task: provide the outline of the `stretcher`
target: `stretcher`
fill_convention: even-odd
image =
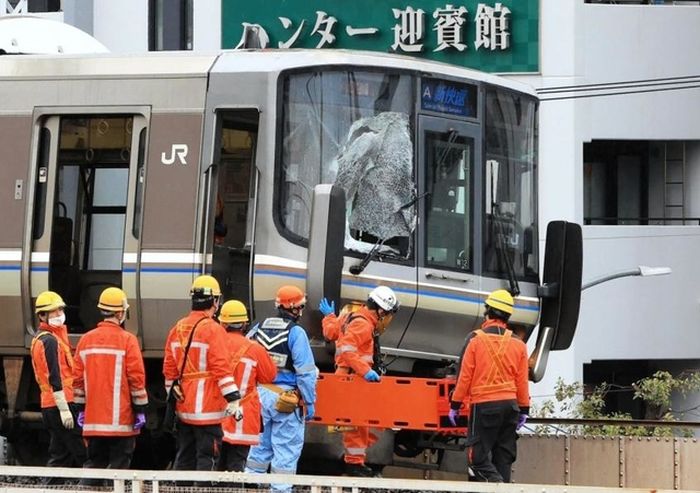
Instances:
[[[455,384],[455,378],[438,379],[412,378],[384,376],[380,382],[368,383],[359,375],[340,375],[320,373],[317,386],[317,398],[313,423],[337,427],[341,430],[346,427],[359,426],[398,430],[414,430],[432,432],[448,435],[466,435],[466,418],[460,415],[456,427],[449,422],[448,415],[450,407],[449,395]]]

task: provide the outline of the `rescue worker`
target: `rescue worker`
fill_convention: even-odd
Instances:
[[[103,318],[96,327],[82,336],[77,346],[74,376],[75,403],[84,406],[78,417],[78,423],[82,428],[87,447],[88,459],[85,468],[102,468],[125,469],[129,468],[138,435],[146,422],[146,408],[148,404],[143,357],[136,336],[124,329],[129,307],[126,294],[120,288],[108,287],[101,293],[97,305]],[[82,480],[81,485],[97,485],[102,481]]]
[[[306,297],[302,290],[294,286],[283,286],[277,291],[275,305],[278,311],[278,317],[268,318],[253,328],[247,337],[257,341],[265,348],[277,367],[278,374],[271,385],[264,385],[259,388],[262,411],[263,430],[259,444],[251,448],[246,465],[245,472],[266,473],[269,469],[271,473],[286,474],[295,474],[299,458],[303,447],[305,423],[313,417],[316,394],[317,370],[306,331],[297,322],[305,307]],[[275,407],[278,400],[290,402],[289,397],[293,398],[287,412],[281,411]],[[294,396],[300,396],[304,404],[306,415],[302,416],[301,408],[294,405]],[[291,491],[291,484],[273,484],[272,489],[278,491]]]
[[[69,343],[64,311],[65,304],[60,295],[51,291],[46,291],[39,294],[35,304],[35,310],[39,323],[37,333],[31,343],[31,355],[34,372],[40,391],[42,419],[50,434],[48,467],[68,467],[73,466],[82,467],[86,457],[85,447],[80,435],[80,430],[75,427],[75,421],[77,410],[73,401],[73,369],[74,363]]]
[[[507,323],[514,310],[514,300],[508,291],[501,289],[491,292],[485,302],[485,320],[480,328],[468,336],[460,367],[457,383],[451,398],[450,420],[455,427],[460,408],[466,401],[470,407],[467,437],[467,459],[477,481],[498,482],[510,482],[511,468],[517,456],[517,432],[525,423],[529,413],[528,360],[526,345],[508,329]]]
[[[319,310],[325,315],[322,322],[324,334],[328,339],[337,336],[335,358],[336,374],[358,374],[369,382],[380,382],[379,338],[399,308],[399,303],[393,290],[385,286],[378,286],[370,292],[366,303],[356,311],[348,313],[338,318],[334,313],[334,302],[329,303],[324,297],[319,306]],[[372,433],[368,427],[357,427],[343,433],[345,471],[347,475],[368,477],[375,475],[374,471],[365,464],[367,449],[376,442],[378,437]]]
[[[222,306],[219,316],[219,321],[227,331],[226,338],[227,352],[231,355],[234,374],[241,396],[243,419],[237,421],[232,417],[225,418],[222,424],[223,434],[223,442],[219,465],[219,470],[242,472],[245,466],[250,447],[259,443],[261,408],[257,387],[257,383],[266,384],[272,383],[277,374],[277,368],[268,354],[260,344],[245,337],[249,327],[249,320],[246,308],[239,300],[229,300]]]
[[[221,292],[218,282],[212,276],[203,275],[195,278],[190,291],[192,312],[178,321],[170,331],[166,340],[163,371],[167,393],[177,380],[177,389],[183,398],[176,403],[176,415],[178,420],[177,439],[177,451],[174,463],[175,470],[217,470],[222,438],[221,423],[226,416],[240,416],[240,393],[233,376],[230,357],[226,351],[225,330],[212,318],[219,307]]]

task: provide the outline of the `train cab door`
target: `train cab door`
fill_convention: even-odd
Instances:
[[[74,114],[44,117],[40,121],[36,142],[32,204],[27,224],[31,224],[31,241],[26,242],[23,268],[26,274],[23,287],[34,300],[40,292],[49,289],[60,294],[66,303],[66,322],[70,334],[79,334],[91,329],[102,319],[96,304],[103,289],[111,286],[120,287],[126,291],[130,302],[130,317],[126,328],[136,328],[139,315],[134,271],[124,268],[124,260],[137,255],[144,176],[144,157],[147,121],[145,114],[103,113],[99,114]]]
[[[207,251],[211,253],[211,273],[220,283],[224,300],[235,299],[242,301],[247,307],[252,308],[252,260],[254,256],[256,203],[258,180],[258,171],[255,164],[259,119],[258,109],[221,109],[216,111],[216,129],[213,153],[213,169],[207,209],[209,213]]]
[[[465,333],[465,315],[476,315],[481,305],[477,294],[479,286],[478,268],[479,252],[474,243],[475,233],[479,227],[475,210],[476,183],[480,172],[476,165],[481,162],[481,131],[478,125],[451,119],[421,116],[419,120],[419,140],[418,161],[420,193],[426,197],[420,204],[418,255],[419,300],[413,326],[432,327],[431,331],[409,331],[406,337],[411,346],[429,352],[437,348],[454,347],[454,354],[458,355]]]

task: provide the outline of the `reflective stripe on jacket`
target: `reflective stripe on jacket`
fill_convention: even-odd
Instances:
[[[192,329],[196,325],[183,373],[181,385],[185,400],[177,402],[176,409],[178,418],[185,423],[196,425],[207,425],[218,424],[222,422],[226,405],[225,396],[238,390],[232,371],[230,357],[226,350],[225,333],[223,327],[200,311],[194,311],[178,322],[170,331],[166,341],[163,371],[167,393],[175,380],[179,377],[183,357]]]
[[[262,346],[256,342],[248,340],[239,331],[226,332],[226,342],[228,353],[234,358],[245,344],[246,349],[235,366],[234,371],[234,376],[241,394],[243,409],[243,420],[237,421],[232,417],[225,418],[222,424],[223,440],[228,443],[235,444],[256,445],[259,441],[261,414],[261,406],[257,389],[257,384],[271,383],[277,375],[277,369],[274,363]]]
[[[471,404],[504,400],[516,400],[521,409],[529,406],[528,365],[527,348],[521,340],[513,336],[506,324],[495,320],[487,320],[468,340],[462,360],[456,387],[451,401],[460,402],[465,401]]]
[[[55,407],[56,404],[52,393],[63,389],[67,402],[73,402],[73,369],[74,363],[69,344],[66,326],[53,327],[46,323],[40,322],[37,334],[32,341],[30,350],[35,377],[41,393],[41,408]]]
[[[145,372],[142,354],[136,337],[112,321],[101,321],[95,328],[82,336],[76,349],[75,374],[75,399],[76,403],[85,405],[85,419],[83,429],[83,436],[130,436],[140,434],[133,429],[136,412],[145,412],[148,401],[145,385]]]
[[[374,357],[374,333],[378,320],[377,314],[363,306],[359,310],[343,316],[338,319],[338,323],[345,324],[346,318],[350,317],[349,323],[345,326],[345,330],[341,331],[336,343],[335,363],[338,368],[349,368],[354,372],[362,376],[372,369]]]

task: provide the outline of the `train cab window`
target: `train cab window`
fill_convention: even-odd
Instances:
[[[281,153],[278,164],[277,216],[287,237],[302,244],[308,240],[313,190],[318,183],[336,184],[345,190],[347,205],[345,249],[364,254],[377,245],[385,259],[405,260],[413,257],[413,233],[415,226],[415,180],[413,150],[414,79],[410,76],[392,72],[349,70],[326,70],[322,72],[293,73],[283,77],[282,87],[283,99],[282,105],[283,121]]]
[[[534,100],[522,95],[490,87],[486,91],[485,134],[484,202],[484,273],[507,279],[515,278],[537,282],[538,251],[537,247],[536,172],[536,104]]]
[[[450,131],[445,133],[426,132],[425,144],[426,198],[426,265],[452,270],[471,271],[472,267],[471,188],[471,178],[473,166],[473,153],[474,139]]]

